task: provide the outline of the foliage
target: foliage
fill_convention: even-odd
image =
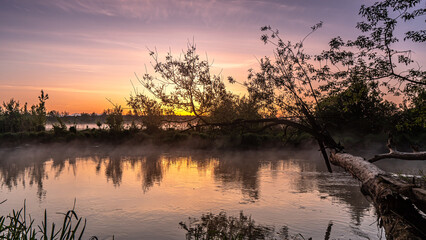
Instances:
[[[100,128],[101,130],[102,123],[98,120],[96,123],[96,124],[99,130]]]
[[[301,129],[311,134],[315,137],[319,144],[325,157],[325,151],[324,146],[335,149],[341,149],[341,147],[335,142],[322,125],[315,118],[315,107],[321,99],[325,97],[314,85],[320,82],[329,80],[328,67],[316,67],[312,62],[311,55],[304,53],[304,41],[306,37],[300,41],[294,44],[290,41],[286,42],[280,38],[278,30],[274,30],[269,26],[265,26],[261,30],[267,33],[260,37],[265,44],[270,43],[275,47],[273,58],[265,57],[260,60],[260,71],[250,70],[248,81],[244,83],[250,95],[250,97],[260,104],[262,109],[264,109],[272,115],[281,115],[282,119],[274,120],[272,124],[284,124]],[[308,36],[322,26],[322,23],[317,23],[312,29]]]
[[[416,133],[423,131],[424,132],[426,128],[426,89],[423,89],[416,97],[412,98],[412,101],[410,105],[404,104],[402,106],[403,112],[398,114],[398,122],[396,126],[398,131]]]
[[[336,69],[327,73],[333,80],[323,84],[320,88],[332,96],[352,89],[353,80],[366,82],[364,84],[375,87],[378,96],[393,94],[397,96],[403,94],[404,101],[398,111],[391,110],[383,105],[368,113],[369,120],[364,125],[371,123],[372,131],[376,130],[377,122],[385,124],[390,121],[394,124],[387,129],[400,135],[405,133],[414,136],[421,136],[426,126],[424,104],[426,85],[426,74],[415,60],[411,50],[402,50],[396,49],[402,44],[395,44],[400,41],[398,29],[410,29],[403,34],[403,40],[421,44],[426,40],[426,29],[416,29],[416,22],[424,21],[420,18],[426,14],[426,9],[423,0],[385,0],[369,6],[363,5],[360,9],[360,14],[365,20],[357,24],[357,28],[363,33],[354,40],[345,41],[340,37],[333,38],[329,43],[330,49],[315,56],[315,60],[329,65],[329,69]],[[355,124],[361,125],[366,116],[367,110],[357,116],[361,119]],[[381,103],[381,98],[372,99],[378,107]],[[409,26],[400,26],[405,23]],[[407,140],[407,137],[402,137]]]
[[[38,104],[31,107],[31,111],[32,115],[34,118],[34,123],[36,131],[44,131],[45,129],[46,121],[47,117],[46,106],[45,107],[46,102],[49,98],[48,94],[44,94],[44,90],[41,90],[41,95],[37,98],[39,99],[39,103]]]
[[[227,216],[225,212],[221,212],[217,214],[210,213],[202,215],[201,219],[189,218],[189,223],[181,222],[179,224],[186,232],[186,239],[190,240],[193,239],[230,239],[228,240],[240,239],[305,239],[300,234],[295,236],[289,236],[287,227],[284,227],[276,234],[274,227],[269,226],[257,225],[254,220],[250,217],[245,216],[241,211],[239,217]]]
[[[47,93],[45,96],[43,89],[39,97],[39,104],[31,106],[31,110],[28,110],[27,102],[21,108],[20,102],[13,99],[13,98],[8,101],[10,102],[3,102],[3,107],[0,113],[0,132],[10,132],[33,131],[42,131],[45,129],[46,119],[46,108],[45,104],[48,97]]]
[[[221,100],[213,109],[208,119],[209,123],[215,125],[214,129],[219,129],[227,133],[236,132],[243,132],[249,130],[257,129],[262,125],[258,123],[243,123],[238,124],[222,125],[222,123],[236,123],[239,121],[254,120],[258,120],[264,117],[261,112],[260,105],[251,98],[245,96],[241,97],[234,95],[229,95],[229,96]]]
[[[361,134],[375,133],[379,133],[385,129],[391,128],[392,118],[396,111],[396,105],[382,99],[377,84],[374,82],[368,82],[353,80],[351,84],[347,89],[325,98],[321,99],[317,106],[316,114],[319,119],[329,130],[346,131],[350,130],[355,131]]]
[[[15,101],[12,97],[8,103],[3,102],[4,111],[3,112],[1,120],[2,125],[1,128],[2,132],[16,132],[20,131],[23,127],[24,114],[27,115],[28,113],[27,109],[25,104],[25,110],[22,110],[24,109],[20,107],[20,105],[19,101]]]
[[[209,116],[214,109],[216,104],[230,95],[226,90],[222,77],[210,74],[210,63],[206,60],[201,60],[196,51],[196,46],[193,44],[188,44],[188,48],[180,57],[176,58],[170,53],[167,54],[164,61],[160,61],[157,53],[151,51],[150,54],[153,60],[153,67],[156,74],[160,76],[158,78],[147,73],[138,81],[149,91],[153,94],[155,98],[159,99],[164,107],[173,111],[183,112],[194,115],[204,123],[207,123],[205,116]]]
[[[61,119],[61,118],[58,117],[57,119],[58,123],[56,123],[52,124],[53,130],[56,135],[59,135],[65,132],[67,128],[65,124]]]
[[[136,94],[135,96],[131,95],[129,100],[127,100],[127,105],[131,107],[135,116],[142,116],[141,120],[144,127],[145,126],[148,132],[154,132],[160,129],[163,122],[163,116],[166,111],[163,108],[161,104],[154,99],[151,99],[145,95],[141,94]]]
[[[24,239],[33,240],[37,239],[52,240],[66,240],[81,239],[85,230],[86,225],[86,221],[83,222],[81,217],[76,214],[74,208],[63,214],[64,218],[62,226],[59,226],[53,223],[48,227],[47,215],[47,211],[44,212],[44,219],[41,225],[37,226],[34,225],[34,220],[29,216],[27,216],[25,203],[23,208],[17,211],[13,210],[12,213],[7,216],[0,216],[0,239]],[[92,237],[91,239],[96,239],[96,237]]]
[[[250,68],[249,73],[248,80],[245,84],[249,92],[254,99],[261,102],[264,108],[268,109],[273,115],[280,114],[286,116],[294,116],[303,122],[307,122],[312,113],[314,102],[318,102],[319,93],[312,85],[313,81],[325,80],[323,73],[324,69],[316,69],[310,61],[311,55],[304,53],[304,39],[294,44],[290,42],[286,42],[280,38],[278,30],[274,30],[269,26],[265,26],[260,30],[268,32],[260,37],[265,44],[270,43],[275,47],[273,58],[265,57],[260,60],[260,71],[256,72]],[[322,26],[322,22],[312,27],[312,33]]]
[[[60,113],[57,111],[53,111],[53,110],[49,112],[48,115],[51,118],[55,118],[57,122],[53,123],[52,122],[52,127],[55,135],[64,135],[62,134],[66,131],[67,127],[63,120],[62,119]]]
[[[426,147],[425,143],[426,135],[426,90],[419,92],[418,96],[412,99],[411,104],[402,104],[402,111],[401,111],[394,115],[395,121],[395,129],[393,130],[396,141],[398,143],[398,147],[404,147],[415,151],[419,151],[419,149],[423,149]]]
[[[73,133],[77,133],[77,128],[75,124],[74,126],[70,126],[69,128],[69,132]]]
[[[377,2],[370,6],[363,5],[360,9],[360,15],[366,20],[357,24],[357,28],[363,33],[354,40],[345,41],[340,37],[333,38],[330,42],[330,49],[317,56],[316,60],[329,63],[330,67],[333,66],[338,70],[334,73],[330,73],[336,81],[328,83],[326,87],[330,90],[337,90],[342,87],[346,87],[348,83],[354,77],[367,81],[374,81],[387,88],[389,92],[398,95],[403,93],[407,100],[417,96],[419,92],[424,91],[426,84],[426,72],[421,70],[413,59],[411,50],[399,50],[395,49],[399,40],[396,33],[397,27],[402,21],[415,23],[421,16],[426,14],[426,9],[422,0],[385,0],[381,2]],[[404,34],[403,41],[410,41],[418,43],[423,43],[426,39],[426,30],[423,29],[419,30],[414,29],[416,24],[409,24],[411,29]]]
[[[414,61],[411,57],[411,51],[401,51],[391,48],[399,41],[394,32],[399,20],[411,21],[425,14],[426,10],[419,7],[421,0],[385,0],[368,7],[362,6],[359,14],[364,17],[366,21],[358,23],[357,28],[369,35],[361,35],[354,40],[344,41],[339,37],[334,38],[329,42],[330,49],[318,55],[311,55],[304,52],[304,41],[310,34],[322,26],[322,22],[312,27],[312,32],[299,42],[294,43],[281,39],[278,30],[274,30],[269,26],[265,26],[261,30],[266,32],[260,39],[266,43],[272,44],[275,48],[273,57],[265,57],[260,60],[260,70],[257,72],[250,70],[249,80],[245,84],[252,98],[261,103],[263,108],[301,124],[300,128],[305,127],[313,132],[314,137],[325,136],[324,140],[318,140],[329,147],[334,148],[334,141],[327,136],[328,115],[337,116],[337,122],[341,125],[357,122],[357,127],[366,132],[378,132],[380,128],[377,123],[367,126],[372,122],[381,118],[390,119],[395,112],[395,107],[383,100],[382,96],[388,93],[393,93],[397,95],[403,93],[407,102],[414,102],[425,90],[426,83],[424,71],[413,67]],[[410,40],[416,42],[424,42],[426,38],[426,30],[412,30],[406,32],[404,40]],[[382,92],[381,86],[387,87],[387,92]],[[420,116],[416,121],[422,121]]]
[[[226,98],[220,100],[212,110],[209,120],[213,123],[232,122],[239,119],[252,120],[258,119],[262,118],[260,106],[252,99],[244,96],[240,97],[234,95],[230,95]]]
[[[106,123],[108,126],[111,132],[120,132],[123,128],[123,121],[124,123],[122,112],[123,114],[123,108],[122,110],[121,106],[114,106],[114,108],[112,109],[108,109],[105,111],[106,117]]]
[[[356,26],[362,33],[354,40],[344,40],[340,37],[333,38],[329,43],[329,48],[316,56],[305,52],[305,39],[322,26],[322,23],[316,24],[308,35],[300,41],[292,42],[282,39],[278,31],[266,26],[261,29],[264,34],[261,39],[264,43],[273,45],[273,55],[260,60],[259,70],[249,70],[248,80],[243,84],[247,87],[248,95],[243,97],[228,92],[221,76],[211,74],[209,61],[200,59],[194,44],[188,44],[187,49],[176,58],[169,52],[162,61],[156,52],[150,52],[154,74],[145,74],[138,80],[148,90],[148,95],[135,93],[127,102],[135,115],[123,116],[123,109],[119,106],[109,109],[102,115],[82,113],[78,120],[98,122],[99,134],[101,131],[101,122],[106,122],[111,132],[117,133],[123,130],[124,120],[133,122],[131,132],[137,132],[138,128],[135,122],[141,121],[148,133],[156,134],[164,123],[168,114],[189,114],[195,117],[179,123],[197,131],[210,130],[199,134],[216,134],[216,130],[236,137],[249,144],[262,142],[263,138],[256,135],[255,131],[266,130],[279,132],[286,135],[288,130],[283,125],[292,127],[293,132],[303,131],[313,136],[320,145],[339,150],[341,146],[334,141],[328,131],[345,129],[356,130],[366,134],[388,130],[415,134],[424,131],[426,125],[425,106],[425,72],[416,66],[410,50],[396,50],[399,37],[396,33],[402,22],[415,23],[426,13],[421,0],[384,0],[369,6],[362,6],[359,13],[365,19]],[[42,131],[46,122],[46,109],[45,105],[48,95],[41,91],[38,104],[29,108],[12,99],[0,108],[0,132]],[[412,24],[403,36],[403,40],[422,44],[426,39],[426,31],[413,29],[416,24]],[[57,117],[59,124],[53,126],[54,132],[59,133],[65,130],[65,121],[77,118],[64,113],[59,121],[59,112],[49,112],[49,121]],[[404,100],[399,109],[382,98],[388,94],[404,94]],[[71,129],[75,134],[71,137],[77,137],[78,131]],[[61,138],[67,134],[60,133]]]

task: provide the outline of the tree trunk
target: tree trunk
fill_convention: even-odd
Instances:
[[[332,153],[330,156],[331,163],[341,167],[350,173],[362,183],[362,192],[370,197],[378,212],[380,219],[379,225],[384,227],[387,239],[426,239],[426,232],[425,197],[426,195],[424,189],[420,189],[411,184],[408,184],[392,177],[384,171],[360,157],[353,156],[349,154],[337,153]]]
[[[328,171],[328,172],[332,173],[332,169],[330,163],[327,153],[327,152],[324,146],[323,142],[321,142],[321,141],[317,139],[318,145],[319,143],[320,150],[322,154],[326,164]]]

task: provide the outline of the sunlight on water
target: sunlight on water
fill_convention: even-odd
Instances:
[[[57,221],[62,218],[57,213],[71,209],[75,198],[77,212],[87,219],[88,224],[85,236],[97,235],[101,239],[108,239],[115,235],[115,239],[183,239],[185,232],[180,228],[178,223],[192,217],[199,217],[204,213],[226,211],[228,215],[236,216],[242,211],[253,218],[258,224],[272,225],[278,228],[287,226],[291,235],[300,233],[306,238],[323,239],[328,225],[332,221],[331,238],[357,239],[370,238],[378,238],[381,234],[377,227],[375,210],[360,192],[359,185],[351,176],[341,172],[327,173],[318,152],[213,152],[144,150],[140,148],[66,148],[61,145],[46,149],[32,148],[2,150],[2,159],[0,160],[1,200],[8,199],[0,207],[0,214],[7,214],[13,209],[22,208],[25,199],[27,207],[33,218],[40,220],[45,208],[52,219]]]

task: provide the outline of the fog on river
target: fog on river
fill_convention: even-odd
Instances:
[[[0,201],[7,199],[0,207],[0,213],[5,216],[13,209],[20,209],[25,202],[29,213],[39,224],[46,208],[51,221],[58,221],[63,217],[58,213],[71,209],[75,200],[77,213],[87,219],[86,238],[95,235],[102,239],[132,239],[184,239],[185,231],[179,227],[179,222],[211,212],[216,214],[224,210],[229,215],[237,216],[241,210],[253,218],[256,223],[280,228],[286,226],[292,235],[300,233],[306,238],[323,239],[328,225],[332,223],[331,238],[376,239],[385,234],[377,227],[377,219],[374,208],[360,192],[359,183],[349,175],[336,168],[334,173],[328,173],[321,157],[316,148],[300,151],[203,151],[133,146],[71,146],[60,144],[0,149]],[[426,170],[424,165],[392,160],[380,163],[383,168],[394,172]]]

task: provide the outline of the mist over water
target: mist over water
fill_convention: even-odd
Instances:
[[[75,199],[77,213],[87,219],[86,238],[95,235],[102,239],[111,239],[113,234],[116,239],[183,239],[185,231],[180,228],[178,223],[192,217],[198,218],[205,213],[226,211],[228,215],[238,215],[240,211],[250,216],[259,224],[274,226],[278,229],[286,225],[291,235],[300,233],[306,238],[323,239],[328,225],[332,221],[331,238],[374,239],[380,236],[374,208],[360,192],[359,183],[350,176],[338,169],[333,174],[329,174],[317,149],[298,151],[203,151],[133,146],[73,146],[59,144],[53,145],[0,149],[0,201],[7,199],[0,207],[0,213],[5,216],[13,209],[20,209],[25,201],[31,217],[40,221],[46,208],[50,219],[57,221],[63,217],[56,212],[64,212],[72,207]],[[426,170],[424,165],[399,161],[382,161],[381,166],[387,170]]]

